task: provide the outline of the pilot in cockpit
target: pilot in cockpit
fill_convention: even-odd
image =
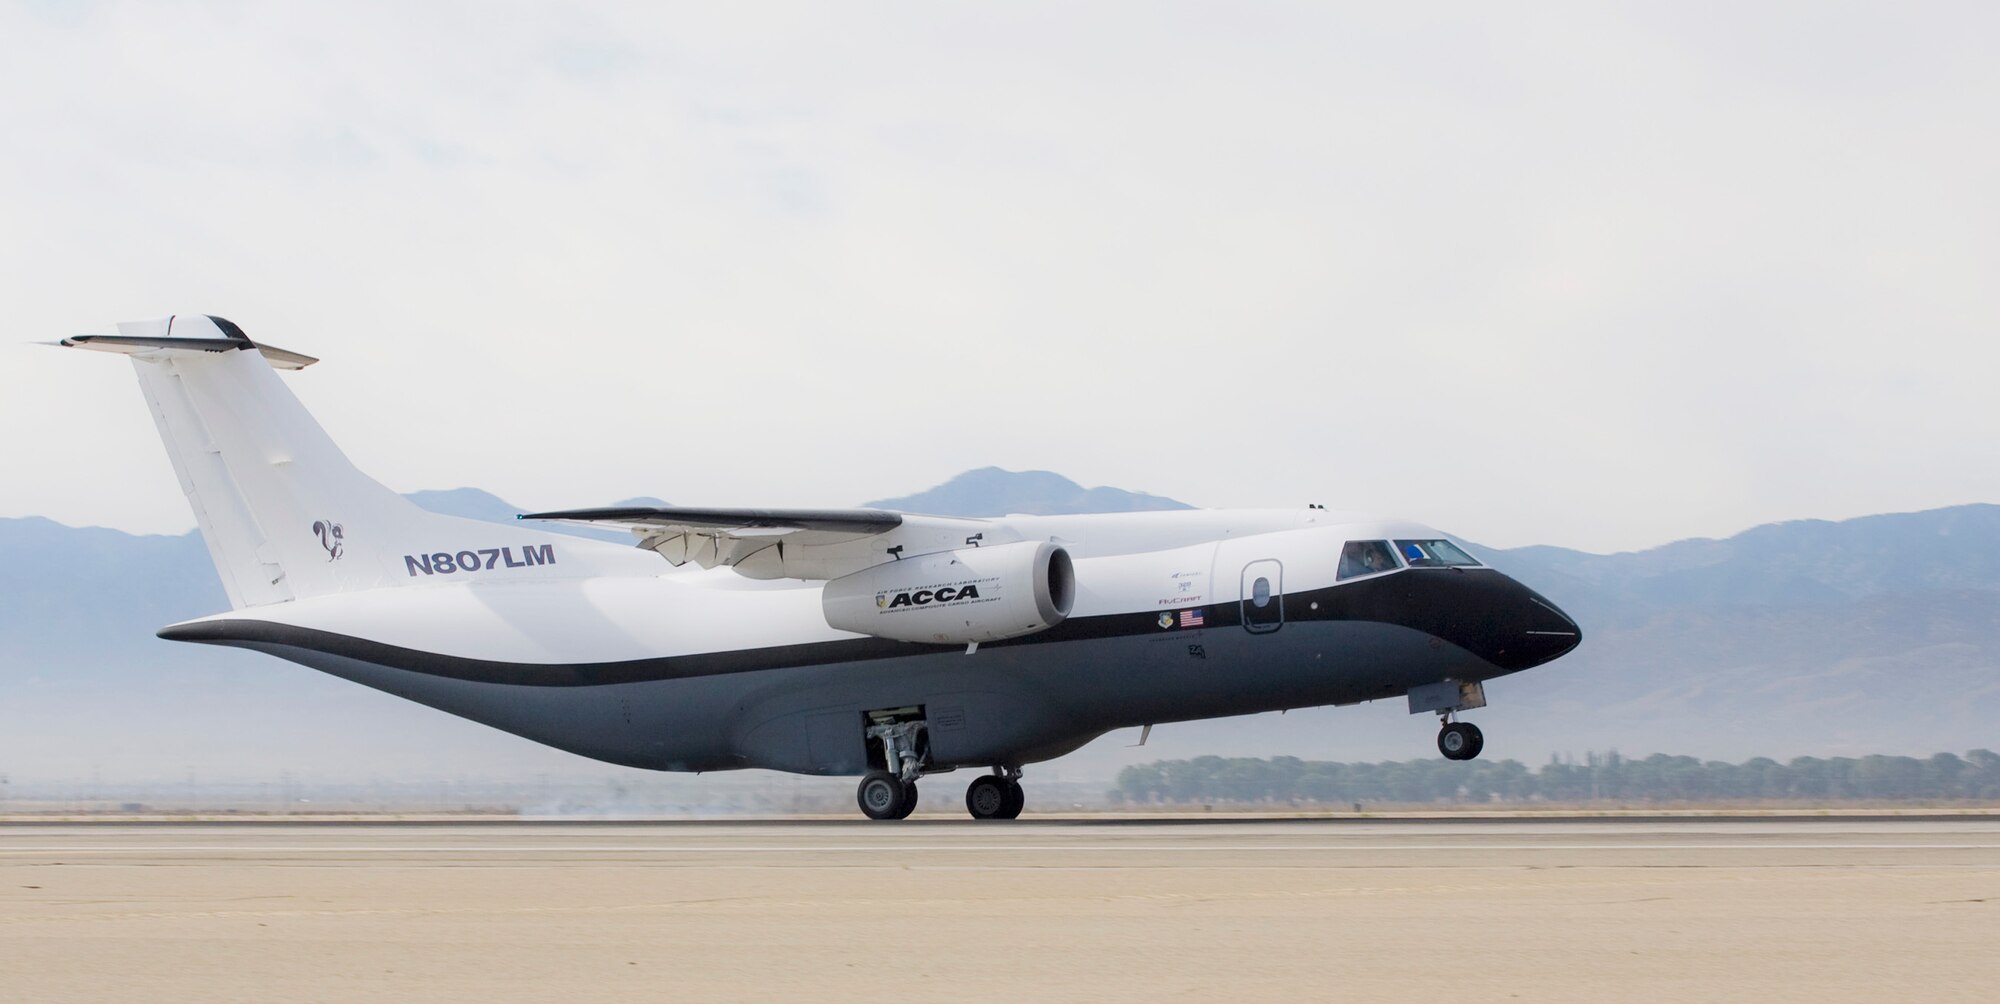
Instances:
[[[1338,572],[1339,579],[1370,575],[1395,569],[1397,565],[1385,541],[1356,541],[1345,544]]]

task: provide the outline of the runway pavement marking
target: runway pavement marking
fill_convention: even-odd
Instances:
[[[776,909],[824,910],[829,901],[766,895],[743,895],[686,899],[576,905],[538,903],[524,906],[392,907],[253,909],[164,910],[25,914],[0,913],[0,926],[31,924],[161,920],[297,919],[372,916],[488,916],[556,914],[583,915],[667,912],[769,911]],[[1157,891],[1084,896],[1094,903],[1188,903],[1334,899],[1360,899],[1397,894],[1455,894],[1520,891],[1519,883],[1468,884],[1460,882],[1435,882],[1419,884],[1351,885],[1279,889],[1190,892]],[[1566,894],[1658,888],[1689,892],[1688,878],[1677,876],[1669,879],[1640,877],[1608,880],[1563,880],[1559,888]],[[906,908],[932,901],[925,896],[841,898],[836,905],[845,910],[869,907]],[[984,907],[1045,904],[1048,896],[983,897],[979,901]],[[1863,881],[1882,877],[1873,873],[1842,871],[1817,876],[1822,880]],[[35,904],[43,907],[116,906],[119,900]],[[1673,899],[1667,896],[1632,900],[1598,901],[1605,905]],[[1782,880],[1730,877],[1729,884]]]
[[[457,854],[502,855],[512,853],[553,854],[649,853],[756,854],[941,852],[980,853],[1263,853],[1296,852],[1700,851],[1981,850],[2000,851],[2000,843],[1771,843],[1765,842],[1610,844],[1340,844],[1206,845],[1133,843],[1104,845],[1060,844],[911,844],[890,842],[866,845],[688,845],[667,843],[644,845],[323,845],[306,843],[291,845],[157,845],[131,846],[45,845],[0,848],[0,855],[209,854]]]

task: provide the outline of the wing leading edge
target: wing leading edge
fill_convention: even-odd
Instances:
[[[809,510],[730,508],[653,507],[611,507],[565,510],[519,515],[523,520],[552,520],[591,525],[609,525],[632,529],[678,528],[721,533],[743,530],[820,533],[842,535],[845,540],[894,530],[904,522],[904,515],[884,510],[862,509]]]

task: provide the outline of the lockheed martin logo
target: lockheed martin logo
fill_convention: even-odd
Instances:
[[[328,520],[316,520],[312,526],[312,530],[319,538],[323,548],[329,553],[329,561],[339,560],[344,550],[344,530],[341,524]]]

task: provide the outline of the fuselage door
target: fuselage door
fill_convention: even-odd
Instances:
[[[1283,625],[1282,580],[1282,565],[1278,560],[1265,559],[1249,563],[1243,570],[1241,599],[1242,623],[1251,633],[1265,633],[1277,631]]]

